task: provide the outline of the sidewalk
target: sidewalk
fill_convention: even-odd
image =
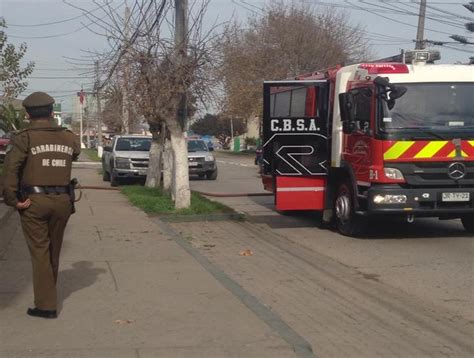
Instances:
[[[294,357],[293,349],[272,326],[265,322],[240,299],[215,279],[216,273],[211,274],[161,225],[154,222],[138,209],[130,206],[124,196],[115,191],[89,191],[85,192],[68,226],[63,247],[58,285],[60,308],[58,320],[46,320],[31,318],[25,314],[26,308],[32,305],[32,290],[30,261],[16,212],[0,230],[0,358],[18,357],[144,358],[151,357]],[[80,167],[74,170],[83,185],[103,185],[96,169]]]

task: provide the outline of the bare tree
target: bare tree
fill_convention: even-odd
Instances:
[[[212,39],[214,28],[204,32],[203,19],[210,1],[195,0],[190,6],[191,11],[188,17],[189,28],[185,35],[185,56],[177,56],[176,48],[172,38],[162,34],[174,34],[174,26],[172,22],[172,3],[164,0],[135,0],[128,15],[122,16],[121,9],[113,8],[110,0],[93,1],[102,8],[103,16],[81,9],[94,25],[89,29],[105,36],[110,45],[110,50],[103,53],[92,53],[95,59],[99,58],[104,72],[101,88],[107,86],[114,76],[118,76],[123,87],[125,73],[127,78],[126,98],[121,101],[134,103],[138,114],[147,119],[153,138],[147,182],[148,186],[156,187],[160,185],[162,153],[166,137],[172,152],[166,156],[165,163],[172,163],[172,168],[165,172],[172,172],[171,193],[176,208],[185,208],[190,206],[190,196],[186,139],[185,134],[187,128],[179,109],[184,97],[189,110],[187,115],[191,115],[198,102],[207,103],[211,98],[211,70],[214,53],[217,49]]]
[[[286,4],[282,1],[272,1],[263,11],[263,15],[253,15],[245,25],[234,23],[228,26],[225,32],[225,41],[221,42],[223,64],[220,68],[220,77],[225,94],[222,106],[226,114],[247,119],[251,115],[260,114],[262,106],[261,84],[265,80],[275,80],[289,78],[340,64],[348,63],[366,56],[368,47],[364,37],[363,28],[350,26],[347,15],[342,12],[318,12],[311,6],[294,3]]]

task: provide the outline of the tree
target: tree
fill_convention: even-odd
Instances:
[[[2,130],[6,133],[13,131],[17,131],[27,126],[29,124],[26,120],[26,113],[24,109],[16,110],[14,106],[10,102],[9,104],[0,106],[0,130]]]
[[[232,118],[232,126],[231,123],[231,119],[223,115],[208,114],[196,120],[191,127],[194,132],[201,135],[208,135],[215,136],[220,144],[225,148],[229,146],[232,136],[238,136],[244,133],[246,129],[246,124],[244,120],[236,118]],[[235,133],[230,133],[232,128]]]
[[[247,119],[250,115],[261,114],[262,102],[262,81],[267,80],[276,80],[294,77],[298,75],[358,60],[367,56],[368,46],[363,36],[364,32],[360,27],[350,27],[345,13],[332,11],[320,13],[310,6],[293,3],[286,6],[284,2],[276,1],[264,9],[263,15],[253,15],[245,25],[234,23],[226,29],[225,40],[220,43],[222,59],[219,75],[225,95],[222,106],[226,114]]]
[[[3,29],[6,28],[5,22],[3,18],[0,18],[0,96],[9,99],[14,98],[26,89],[28,83],[24,80],[33,72],[34,67],[34,63],[30,62],[24,67],[21,66],[21,62],[27,50],[27,45],[23,42],[18,49],[12,44],[7,43],[7,37]]]
[[[189,207],[190,203],[189,174],[185,132],[187,119],[192,114],[197,102],[209,104],[211,85],[215,82],[211,77],[215,50],[214,43],[210,39],[214,29],[203,31],[203,20],[210,0],[205,0],[192,6],[192,14],[187,15],[188,31],[179,32],[186,37],[180,46],[176,46],[173,38],[163,36],[175,33],[175,25],[169,21],[174,15],[173,2],[164,0],[135,0],[131,11],[125,10],[125,17],[107,0],[103,0],[100,7],[103,14],[88,11],[70,3],[70,5],[79,9],[96,27],[89,29],[105,36],[109,42],[110,50],[95,55],[94,61],[99,60],[105,73],[105,79],[98,88],[104,88],[114,76],[119,77],[121,86],[126,82],[128,98],[125,102],[135,103],[139,114],[147,120],[153,136],[147,184],[156,186],[160,179],[161,169],[159,164],[163,146],[172,150],[165,163],[172,163],[173,179],[171,189],[171,194],[177,209]],[[183,104],[187,104],[187,111],[182,111]],[[165,146],[165,137],[169,145]]]

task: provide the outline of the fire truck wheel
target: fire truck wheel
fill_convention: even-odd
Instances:
[[[474,215],[466,215],[461,218],[461,220],[463,225],[466,231],[470,233],[474,233]]]
[[[353,200],[353,195],[351,186],[347,183],[343,182],[338,187],[335,205],[335,217],[337,230],[342,234],[346,236],[356,237],[364,234],[367,224],[367,219],[361,216],[356,215],[355,212]]]

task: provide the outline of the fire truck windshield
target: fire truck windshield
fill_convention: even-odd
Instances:
[[[468,132],[472,135],[474,128],[474,103],[473,99],[474,83],[405,83],[401,85],[407,88],[406,94],[402,97],[397,99],[393,108],[389,109],[387,103],[381,99],[379,122],[381,131],[390,134],[400,133],[406,136],[407,131],[416,136],[423,133],[427,134],[432,133],[435,137],[437,132],[448,134],[452,132],[463,134]]]

